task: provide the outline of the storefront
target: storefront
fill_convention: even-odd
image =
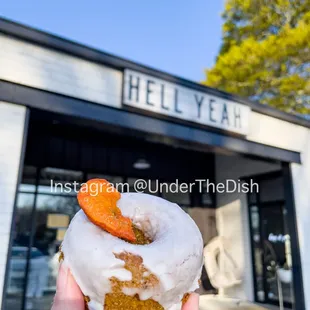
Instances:
[[[307,238],[310,222],[310,123],[300,118],[143,66],[0,18],[0,280],[2,309],[49,309],[54,292],[58,249],[68,224],[78,207],[72,185],[96,177],[106,177],[113,183],[127,184],[130,190],[136,190],[140,180],[147,180],[147,191],[176,202],[193,217],[201,231],[206,245],[216,236],[223,236],[230,244],[229,254],[240,271],[240,283],[219,290],[212,285],[204,270],[202,293],[218,293],[267,305],[277,305],[280,299],[276,269],[280,269],[287,278],[281,285],[285,306],[290,309],[310,309],[310,242]],[[54,183],[71,184],[68,188],[52,187]],[[182,191],[181,184],[188,184],[192,190]]]

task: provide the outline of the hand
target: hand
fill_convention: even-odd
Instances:
[[[199,295],[195,293],[192,293],[185,305],[182,308],[182,310],[199,310]]]
[[[59,271],[57,282],[56,294],[55,296],[53,305],[51,310],[85,310],[85,304],[83,295],[81,291],[70,272],[70,270],[63,265],[65,264],[61,264]],[[192,294],[187,302],[183,307],[182,310],[199,310],[199,294]]]
[[[80,289],[74,279],[69,269],[62,263],[60,267],[57,280],[56,293],[52,307],[52,310],[85,310],[85,304],[83,295]]]

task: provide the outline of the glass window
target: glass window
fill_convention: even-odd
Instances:
[[[254,264],[256,287],[256,299],[261,302],[279,302],[279,289],[282,289],[283,299],[289,306],[293,302],[292,287],[292,282],[279,282],[277,276],[278,272],[287,276],[291,276],[291,261],[289,235],[285,234],[283,211],[283,204],[274,202],[269,204],[266,203],[259,206],[254,205],[250,207],[250,211],[252,238],[252,244],[254,260]]]
[[[79,171],[68,170],[48,167],[40,170],[40,177],[39,181],[38,192],[42,193],[51,194],[59,194],[70,195],[75,196],[79,190],[80,186],[83,181],[83,173]]]
[[[76,197],[67,197],[55,195],[43,194],[38,194],[37,199],[37,204],[36,206],[37,212],[46,212],[63,213],[72,216],[80,209],[78,205],[78,203]]]
[[[256,296],[257,300],[263,302],[265,301],[264,278],[263,254],[262,248],[261,247],[260,224],[259,210],[257,206],[251,206],[250,209],[251,224],[252,236],[252,240],[254,260],[254,265],[256,277],[255,279],[256,283]]]
[[[25,282],[25,272],[27,261],[28,250],[31,232],[31,223],[34,200],[35,195],[33,194],[19,193],[17,199],[17,206],[15,220],[15,228],[13,232],[13,241],[9,265],[7,290],[6,293],[6,309],[20,310],[22,305],[22,301]]]
[[[20,192],[35,192],[35,185],[31,184],[20,184],[19,189]]]
[[[35,231],[30,262],[30,269],[28,275],[28,282],[26,294],[27,298],[26,305],[35,310],[48,309],[51,305],[56,286],[56,280],[58,264],[58,255],[59,247],[63,239],[66,230],[70,221],[75,214],[80,209],[78,205],[76,197],[58,195],[42,194],[38,194],[36,204],[36,212]]]

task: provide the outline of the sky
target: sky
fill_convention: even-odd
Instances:
[[[224,7],[224,0],[159,0],[155,1],[137,0],[55,0],[51,1],[33,0],[0,0],[0,16],[76,41],[163,71],[195,81],[201,81],[205,78],[204,70],[213,65],[221,43],[221,28],[222,24],[221,13]]]

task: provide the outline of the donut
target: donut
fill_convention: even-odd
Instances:
[[[190,216],[177,205],[159,197],[141,193],[120,193],[115,190],[108,193],[110,186],[109,181],[98,179],[88,181],[85,185],[96,184],[103,184],[103,193],[91,195],[89,190],[82,191],[83,185],[78,195],[78,200],[81,207],[70,223],[61,246],[61,258],[71,272],[85,297],[86,306],[90,310],[126,310],[130,309],[151,310],[180,310],[188,295],[199,287],[199,281],[203,264],[203,243],[201,234],[197,226]]]

